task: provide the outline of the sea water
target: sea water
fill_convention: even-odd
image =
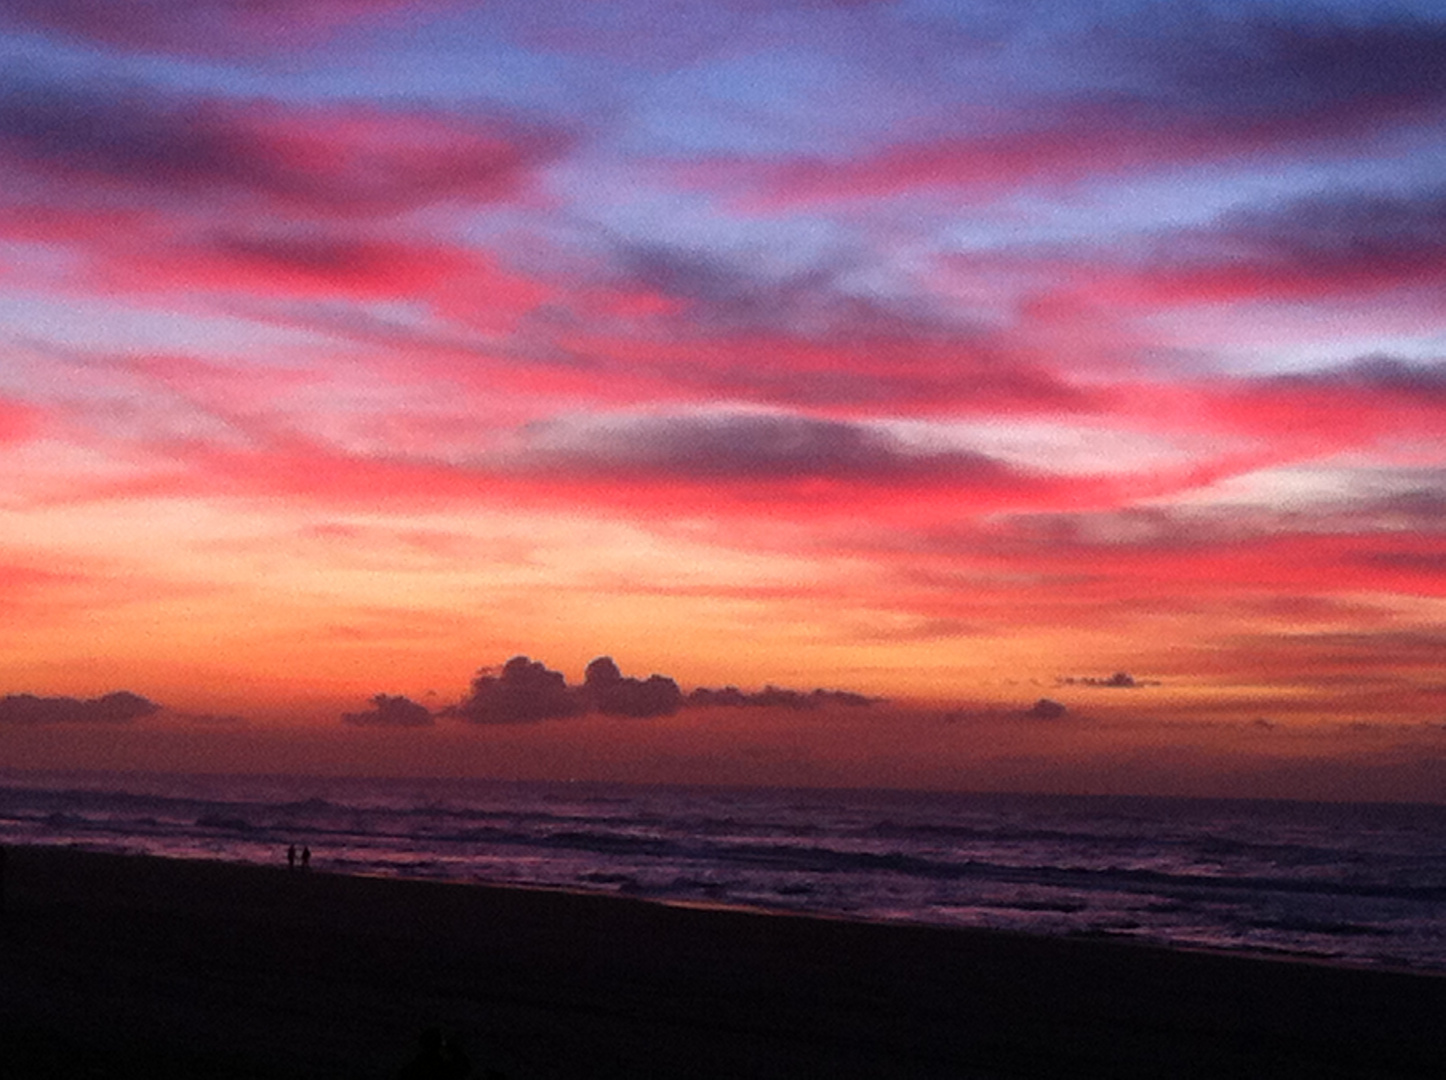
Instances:
[[[670,903],[701,903],[879,921],[900,921],[1056,935],[1112,936],[1172,946],[1297,956],[1330,962],[1446,973],[1446,806],[823,790],[704,788],[445,780],[0,773],[0,844],[70,845],[90,850],[279,864],[289,844],[311,848],[314,871],[610,892]]]

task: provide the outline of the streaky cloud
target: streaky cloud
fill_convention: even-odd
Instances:
[[[421,9],[439,11],[458,6],[458,0],[262,0],[130,0],[119,6],[106,0],[0,0],[0,22],[134,52],[184,56],[223,57],[309,49],[341,28],[365,20],[384,20],[388,15]]]
[[[217,195],[249,200],[254,208],[326,218],[383,217],[443,202],[486,203],[510,199],[526,190],[535,171],[563,151],[572,140],[564,132],[501,115],[471,116],[420,107],[390,107],[367,104],[283,105],[272,101],[198,97],[137,86],[120,88],[100,82],[74,83],[13,74],[0,78],[0,147],[56,187],[103,195],[119,189],[136,199],[164,203],[182,197],[214,206]]]
[[[932,480],[972,483],[1006,482],[1012,470],[982,453],[940,448],[913,448],[869,424],[793,415],[738,412],[702,412],[693,414],[587,417],[533,424],[527,431],[522,467],[579,474],[672,477],[696,480],[731,481],[823,476],[846,480]]]
[[[720,688],[696,688],[687,695],[686,704],[691,707],[704,708],[749,708],[807,710],[836,705],[851,707],[866,707],[879,703],[883,700],[848,691],[817,688],[810,691],[799,691],[769,685],[758,691],[746,692],[732,686]]]
[[[125,724],[161,712],[161,706],[141,696],[128,691],[116,691],[89,700],[63,696],[44,697],[26,693],[7,695],[0,699],[0,724],[33,725],[64,724]]]

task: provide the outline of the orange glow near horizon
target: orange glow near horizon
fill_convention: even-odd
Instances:
[[[969,6],[733,0],[661,10],[643,0],[577,7],[590,32],[564,36],[521,0],[278,6],[285,35],[225,0],[198,2],[186,19],[71,0],[0,15],[0,45],[25,56],[0,105],[0,766],[422,771],[680,781],[1215,792],[1446,800],[1446,229],[1446,196],[1426,169],[1446,132],[1446,24],[1433,8],[1349,18],[1272,0],[1165,17],[1105,3],[1085,33],[1065,2],[1032,4],[987,18]],[[593,658],[612,656],[625,676],[743,695],[626,719],[574,709],[524,723],[458,718],[476,675],[526,655],[577,688]],[[77,703],[123,690],[146,702],[103,725]],[[49,699],[24,720],[14,695]]]

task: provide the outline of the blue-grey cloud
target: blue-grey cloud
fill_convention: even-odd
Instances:
[[[116,186],[145,201],[203,197],[215,208],[217,196],[249,198],[268,208],[322,216],[389,215],[446,200],[492,201],[513,196],[541,165],[553,159],[571,143],[563,132],[496,113],[487,116],[404,110],[383,106],[290,108],[266,101],[201,97],[103,81],[69,82],[23,74],[0,75],[0,157],[29,167],[52,184],[91,185]]]
[[[1347,15],[1295,7],[1273,11],[1265,6],[1252,10],[1169,5],[1132,19],[1130,26],[1107,29],[1126,65],[1148,77],[1137,89],[1186,113],[1204,113],[1217,122],[1235,122],[1238,126],[1286,124],[1306,134],[1407,114],[1410,110],[1446,104],[1446,24],[1417,17]]]
[[[1002,482],[1011,476],[1010,468],[984,454],[964,450],[909,446],[876,426],[793,415],[729,412],[671,415],[568,419],[535,424],[527,428],[525,448],[518,461],[523,469],[625,477],[731,481],[761,481],[818,476],[841,480],[946,480],[975,483]]]
[[[1357,359],[1344,365],[1281,376],[1267,380],[1267,385],[1280,388],[1307,387],[1321,387],[1382,392],[1436,404],[1446,404],[1446,361],[1409,361],[1387,355],[1374,355]]]

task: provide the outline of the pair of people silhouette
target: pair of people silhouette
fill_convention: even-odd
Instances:
[[[472,1073],[471,1062],[456,1041],[445,1036],[439,1028],[429,1027],[421,1032],[419,1052],[402,1070],[398,1075],[399,1080],[461,1080]],[[488,1078],[501,1076],[492,1070],[488,1070]]]
[[[297,849],[295,844],[290,844],[287,850],[287,859],[289,868],[294,870],[296,868],[298,857]],[[309,868],[311,857],[309,846],[302,846],[300,853],[300,862],[303,870],[308,870]]]

